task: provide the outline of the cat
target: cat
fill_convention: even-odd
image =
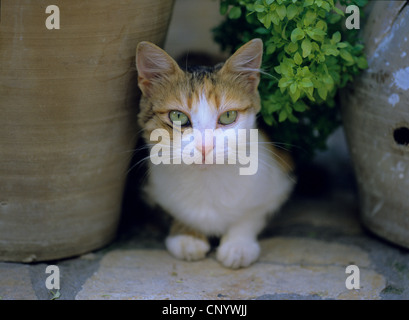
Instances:
[[[159,146],[163,146],[162,157],[167,153],[174,160],[178,154],[179,164],[153,163],[149,161],[149,171],[145,191],[148,198],[167,212],[174,218],[169,234],[165,241],[168,251],[176,258],[191,261],[205,258],[210,249],[209,237],[221,237],[215,258],[224,266],[232,269],[247,267],[256,261],[261,253],[257,237],[265,226],[268,217],[277,211],[289,197],[294,186],[294,180],[291,176],[292,166],[291,156],[284,151],[276,148],[256,126],[256,117],[261,108],[258,88],[263,50],[263,42],[259,39],[253,39],[237,50],[225,63],[210,67],[194,67],[184,71],[163,49],[149,42],[139,42],[136,52],[136,66],[138,74],[138,85],[142,93],[138,118],[144,140],[151,151]],[[241,163],[229,163],[215,164],[211,158],[219,155],[223,159],[232,153],[237,157],[237,146],[216,149],[214,143],[218,135],[228,131],[236,133],[241,129],[257,131],[256,139],[247,139],[242,144],[250,147],[256,143],[258,164],[255,174],[240,174]],[[173,144],[175,131],[191,138],[196,162],[189,164],[180,161],[180,155],[185,153],[186,142]],[[167,133],[162,139],[152,138],[158,128]],[[203,132],[212,129],[215,135],[207,139]]]

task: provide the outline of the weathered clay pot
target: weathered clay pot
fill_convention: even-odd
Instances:
[[[369,69],[350,87],[349,92],[344,92],[342,109],[344,126],[356,174],[358,184],[361,210],[361,216],[363,224],[375,233],[386,239],[402,246],[409,247],[409,33],[409,5],[404,1],[376,1],[373,6],[363,33],[369,65]]]
[[[101,247],[113,239],[119,219],[126,174],[136,136],[137,91],[134,60],[136,46],[139,41],[148,40],[163,46],[174,0],[68,0],[2,0],[1,5],[0,44],[0,260],[25,262],[63,258],[83,253]],[[45,23],[50,14],[46,14],[46,7],[52,4],[60,9],[60,29],[47,29]]]

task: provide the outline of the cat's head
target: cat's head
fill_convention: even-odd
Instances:
[[[152,133],[159,128],[168,132],[170,141],[174,140],[174,132],[180,132],[185,137],[191,135],[200,158],[204,160],[209,151],[216,151],[213,138],[211,142],[205,136],[205,130],[212,130],[216,134],[226,132],[236,132],[240,129],[255,129],[256,116],[260,109],[260,97],[257,89],[259,82],[259,69],[261,64],[263,49],[263,45],[261,39],[254,39],[242,46],[222,65],[218,65],[212,68],[204,67],[199,67],[184,71],[178,65],[167,53],[152,43],[146,42],[139,43],[136,54],[136,63],[138,74],[138,84],[142,94],[138,121],[143,131],[143,136],[148,143],[155,144],[152,140]],[[182,144],[179,150],[172,150],[173,154],[184,152]],[[166,138],[162,137],[161,143],[167,143]],[[196,137],[201,134],[202,140]]]

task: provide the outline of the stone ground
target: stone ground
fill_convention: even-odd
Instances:
[[[223,267],[216,261],[214,251],[204,260],[196,262],[182,262],[171,257],[164,248],[163,241],[167,227],[167,220],[156,213],[146,213],[139,217],[125,218],[121,226],[118,239],[107,247],[75,258],[45,263],[25,264],[0,262],[0,300],[29,299],[49,300],[53,298],[53,293],[45,287],[47,264],[59,265],[61,275],[59,299],[95,300],[106,299],[208,299],[217,300],[250,299],[409,299],[409,251],[384,241],[365,230],[359,223],[356,195],[350,190],[332,191],[321,197],[296,195],[271,222],[261,237],[262,254],[258,262],[246,269],[230,270]],[[345,283],[348,276],[345,271],[348,265],[358,265],[360,276],[360,289],[347,289]]]

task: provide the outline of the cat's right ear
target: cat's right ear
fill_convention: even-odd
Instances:
[[[162,49],[150,42],[143,41],[138,44],[136,51],[136,66],[138,73],[138,84],[143,94],[149,97],[156,82],[158,83],[181,71],[176,62]]]
[[[257,88],[259,83],[260,77],[260,68],[262,60],[263,52],[263,43],[261,39],[256,38],[248,42],[239,48],[225,63],[220,72],[231,75],[236,79],[244,83],[251,93],[258,89]]]

